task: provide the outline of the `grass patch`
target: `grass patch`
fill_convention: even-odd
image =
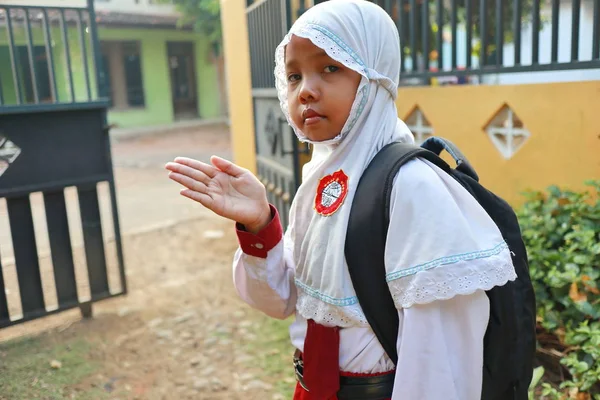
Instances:
[[[253,357],[252,363],[259,366],[262,371],[263,378],[275,383],[276,391],[287,398],[292,398],[295,386],[295,382],[292,363],[292,358],[294,350],[290,342],[289,333],[288,329],[293,320],[293,317],[283,321],[262,316],[257,321],[258,328],[254,332],[258,338],[247,345],[247,353]]]
[[[73,398],[73,387],[97,370],[98,366],[88,358],[92,347],[84,340],[78,339],[64,343],[57,344],[40,337],[9,341],[0,345],[0,400],[20,400],[43,399],[63,400],[75,398],[85,400],[98,400],[106,398],[106,393],[99,389],[86,390],[85,394],[78,391]],[[61,362],[61,367],[54,369],[50,363],[54,360]]]

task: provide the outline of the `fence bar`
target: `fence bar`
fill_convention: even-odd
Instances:
[[[416,6],[416,0],[410,0],[409,20],[410,38],[411,55],[412,65],[412,70],[414,71],[418,70],[417,61],[417,47],[416,42],[417,44],[416,21],[417,17]]]
[[[93,0],[87,0],[88,8],[88,12],[89,26],[92,50],[94,57],[94,62],[96,74],[97,89],[99,98],[104,98],[108,97],[106,83],[104,80],[104,76],[102,72],[103,66],[101,62],[101,55],[99,45],[98,47],[99,42],[96,21],[96,16],[94,8]]]
[[[457,49],[458,45],[457,36],[457,0],[451,0],[451,27],[452,45],[451,50],[452,68],[453,70],[457,68]]]
[[[391,0],[384,0],[384,8],[387,13],[391,15]]]
[[[0,326],[4,321],[9,321],[10,317],[7,300],[5,288],[6,288],[3,276],[2,272],[1,274],[2,269],[1,256],[0,259]]]
[[[401,57],[401,74],[406,70],[405,63],[406,59],[404,51],[405,46],[406,46],[404,34],[404,0],[397,0],[398,8],[398,18],[397,22],[396,22],[400,37]]]
[[[62,30],[62,34],[64,45],[64,52],[68,75],[71,98],[71,102],[75,102],[75,90],[73,81],[73,77],[71,61],[69,44],[68,33],[68,27],[65,21],[65,15],[64,10],[60,10],[60,29]]]
[[[48,231],[52,233],[49,237],[56,289],[58,301],[60,307],[65,307],[72,303],[77,303],[78,299],[74,266],[70,236],[64,192],[62,191],[44,192],[44,202]]]
[[[263,61],[262,38],[260,30],[256,34],[258,41],[256,47],[256,60],[258,67],[256,78],[257,78],[256,87],[262,87],[262,71],[264,71]],[[260,4],[254,12],[255,16],[255,27],[259,26],[262,22],[260,12]]]
[[[265,34],[264,29],[262,29],[264,22],[263,14],[264,8],[265,3],[261,3],[256,9],[257,19],[257,26],[262,27],[259,31],[258,54],[259,67],[258,82],[258,87],[263,88],[264,86],[264,72],[267,68],[267,65],[265,63]],[[304,11],[304,6],[303,4],[304,0],[300,0],[301,3],[299,9],[299,13]]]
[[[422,7],[422,24],[421,22],[422,29],[422,40],[423,56],[423,60],[424,70],[427,71],[429,70],[429,56],[430,50],[429,39],[429,35],[431,31],[429,21],[429,13],[428,0],[424,0]]]
[[[472,15],[473,11],[472,6],[472,0],[465,0],[466,16],[466,42],[467,40],[466,47],[466,67],[471,69],[472,61]]]
[[[539,46],[540,24],[540,1],[533,1],[533,5],[532,28],[532,64],[537,64],[539,61]]]
[[[118,207],[116,193],[116,187],[113,173],[111,168],[110,173],[110,179],[108,182],[110,194],[111,207],[115,240],[121,285],[122,293],[127,293],[127,281],[125,273],[125,267],[120,224],[118,213]],[[112,166],[112,159],[110,155],[110,140],[107,134],[106,141],[106,150],[109,157],[108,160]]]
[[[273,25],[270,22],[269,12],[271,7],[271,0],[270,0],[262,4],[263,12],[263,26],[267,26],[267,29],[262,30],[264,36],[264,40],[263,44],[264,48],[264,59],[266,64],[263,73],[263,87],[270,87],[270,76],[273,76],[272,60],[274,60],[274,56],[270,53],[271,33],[268,27]]]
[[[291,0],[282,0],[285,4],[285,12],[286,10],[285,19],[285,23],[283,31],[284,31],[283,35],[290,29],[292,25],[292,19],[291,4]]]
[[[257,39],[255,50],[256,63],[258,67],[256,77],[256,82],[255,87],[262,87],[262,72],[264,69],[263,62],[262,39],[261,32],[256,32],[256,28],[262,23],[261,18],[261,5],[259,4],[252,13],[254,18],[254,27],[256,33]]]
[[[80,47],[82,55],[83,66],[84,74],[86,85],[86,89],[87,97],[88,101],[91,101],[92,97],[90,81],[89,69],[87,48],[85,35],[85,31],[83,25],[83,18],[82,14],[79,9],[77,12],[77,27],[79,34]]]
[[[592,55],[592,59],[600,59],[600,42],[599,44],[600,38],[600,0],[594,0],[593,17],[593,32]]]
[[[444,7],[443,0],[437,0],[436,9],[437,24],[438,28],[436,41],[437,39],[438,71],[443,71],[443,34],[444,18],[443,20],[444,14]]]
[[[3,105],[4,103],[3,92],[2,81],[0,77],[0,105]]]
[[[558,49],[559,17],[559,5],[560,0],[552,0],[552,33],[551,58],[551,62],[556,63],[558,59]]]
[[[480,0],[480,38],[481,42],[480,57],[480,68],[483,68],[487,63],[487,41],[488,37],[487,32],[487,6],[488,0]]]
[[[105,254],[97,193],[96,186],[83,188],[78,186],[78,194],[82,225],[86,258],[88,269],[89,281],[92,301],[109,293],[109,289]]]
[[[495,5],[496,3],[496,66],[503,66],[503,55],[504,33],[504,22],[503,13],[502,0],[496,0]]]
[[[272,59],[273,61],[275,57],[267,57],[268,52],[271,48],[271,43],[273,40],[273,31],[272,33],[273,24],[269,22],[274,20],[272,18],[273,11],[272,0],[270,0],[263,5],[265,13],[264,15],[265,19],[265,28],[263,31],[266,37],[265,46],[265,59],[267,62],[267,67],[264,71],[264,86],[266,87],[271,86],[269,77],[273,75]],[[269,70],[271,72],[269,75]]]
[[[13,81],[15,89],[16,98],[17,104],[22,104],[21,80],[17,49],[15,45],[14,38],[14,34],[10,9],[5,9],[6,13],[7,23],[7,30],[9,45],[9,49],[11,65]]]
[[[521,17],[522,13],[521,0],[514,0],[514,19],[513,23],[514,33],[514,61],[515,65],[521,64]]]
[[[579,40],[580,22],[581,0],[572,0],[572,17],[571,40],[571,61],[577,61],[579,57]]]
[[[30,72],[32,83],[34,98],[35,103],[39,103],[39,95],[37,79],[37,67],[35,61],[33,39],[30,20],[29,10],[25,8],[25,25],[26,29],[27,41],[28,56],[30,67]]]
[[[29,196],[27,195],[20,197],[6,199],[13,244],[15,263],[17,272],[23,315],[23,316],[40,311],[45,311],[45,306],[39,265],[37,248]]]
[[[44,33],[45,47],[46,51],[49,77],[50,77],[50,86],[53,102],[59,102],[56,80],[55,74],[54,59],[52,48],[52,41],[50,29],[50,22],[48,18],[47,10],[44,7],[42,10]]]

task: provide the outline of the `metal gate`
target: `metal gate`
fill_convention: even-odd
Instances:
[[[106,120],[107,107],[93,3],[89,0],[80,7],[61,7],[10,5],[0,0],[0,50],[9,54],[0,53],[0,207],[0,218],[7,215],[11,233],[0,231],[0,261],[0,328],[79,306],[84,316],[91,316],[91,302],[127,293],[109,138]],[[106,226],[102,226],[100,203],[105,200],[110,204],[110,222],[114,229],[114,275],[109,277],[106,252]],[[74,225],[81,225],[82,250],[73,245],[73,216],[68,213],[69,205],[74,205],[80,219]],[[40,254],[40,225],[47,227],[41,236],[48,235],[47,257]],[[82,263],[87,264],[87,274],[76,275],[77,251],[82,253]],[[81,279],[87,280],[86,295],[81,294]],[[41,272],[41,265],[50,259],[52,267]],[[107,196],[99,197],[99,188],[109,187]],[[7,257],[9,250],[8,242],[12,242],[13,257]],[[55,304],[49,304],[50,292],[55,293]],[[120,280],[119,284],[109,285],[109,281]],[[35,196],[43,201],[32,201]]]
[[[281,111],[275,87],[274,70],[274,61],[275,49],[286,33],[291,22],[290,0],[262,0],[248,6],[247,11],[250,50],[252,89],[256,138],[257,168],[259,178],[266,185],[269,201],[277,207],[285,227],[288,222],[289,206],[300,183],[303,156],[308,154],[308,146],[299,142]]]
[[[371,0],[386,10],[395,22],[399,32],[402,56],[400,82],[402,86],[421,86],[449,84],[501,83],[509,75],[515,76],[519,73],[565,72],[574,70],[593,73],[600,70],[600,0],[562,2],[558,0],[524,2],[520,0],[509,1],[471,0]],[[308,154],[308,148],[299,144],[281,113],[275,89],[273,72],[275,48],[290,27],[293,17],[323,0],[248,0],[247,13],[250,53],[258,175],[268,189],[269,200],[278,207],[286,225],[288,207],[300,182],[300,170],[304,154]],[[408,126],[418,135],[432,133],[431,127],[425,126],[419,109],[415,109],[418,121]]]

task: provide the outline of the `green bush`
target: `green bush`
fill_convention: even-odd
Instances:
[[[536,388],[536,397],[546,399],[600,400],[600,181],[588,182],[590,190],[579,193],[561,190],[553,186],[545,193],[528,193],[528,200],[518,212],[523,236],[528,251],[531,275],[537,299],[538,343],[541,363],[555,371],[563,382],[545,382]]]

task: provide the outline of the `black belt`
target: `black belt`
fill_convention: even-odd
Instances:
[[[337,394],[338,400],[383,400],[391,398],[392,395],[395,373],[386,374],[370,377],[354,377],[340,376],[340,389]],[[306,385],[303,378],[303,371],[304,365],[299,350],[294,355],[294,366],[296,379],[304,390],[310,391]]]

